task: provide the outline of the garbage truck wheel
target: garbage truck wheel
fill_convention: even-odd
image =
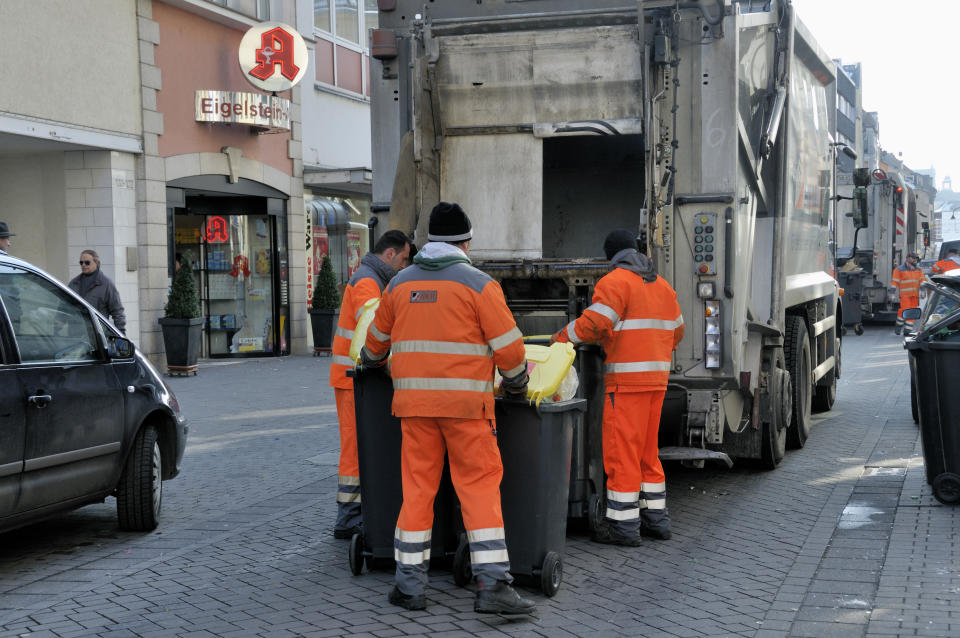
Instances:
[[[454,556],[452,568],[455,585],[463,587],[469,584],[473,576],[469,548],[469,544],[466,540],[462,540],[458,546]]]
[[[832,410],[836,398],[837,386],[837,382],[840,372],[840,363],[842,354],[841,350],[842,339],[838,338],[835,341],[835,365],[833,370],[826,375],[830,381],[829,385],[815,385],[812,406],[815,411],[820,412],[824,412]]]
[[[360,533],[356,533],[352,536],[349,548],[349,563],[352,574],[356,576],[361,575],[363,564],[363,538]]]
[[[587,511],[588,525],[591,532],[599,531],[599,529],[602,524],[605,515],[603,500],[599,494],[592,494],[588,500],[588,509]]]
[[[555,552],[547,552],[541,567],[541,591],[548,597],[553,597],[559,589],[562,579],[563,574],[562,561],[559,555]]]
[[[787,446],[792,449],[798,449],[804,446],[811,430],[812,393],[812,371],[810,341],[805,319],[799,316],[792,315],[786,317],[786,327],[784,345],[787,368],[791,377],[791,389],[793,410],[791,427],[787,429]]]
[[[960,476],[952,473],[943,473],[934,478],[932,486],[934,497],[940,502],[946,505],[954,505],[960,502]]]

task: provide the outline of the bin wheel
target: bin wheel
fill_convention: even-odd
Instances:
[[[943,473],[935,477],[932,484],[933,493],[935,498],[940,502],[946,505],[952,505],[960,503],[960,476],[952,473]]]
[[[452,566],[454,581],[456,585],[463,587],[469,584],[473,576],[470,557],[469,544],[466,540],[462,540],[458,546],[455,553]]]
[[[562,581],[563,573],[562,561],[559,555],[555,552],[548,552],[545,557],[541,569],[541,591],[548,597],[553,597],[558,591]]]
[[[862,325],[863,324],[857,323],[854,327],[854,331],[857,336],[861,335],[864,333],[864,329]]]
[[[362,535],[356,532],[351,539],[349,550],[349,563],[352,574],[358,576],[361,574],[363,566],[363,548],[364,544]]]
[[[591,532],[595,532],[599,530],[604,518],[604,509],[603,500],[599,494],[592,494],[588,500],[588,506],[587,513],[588,525]]]

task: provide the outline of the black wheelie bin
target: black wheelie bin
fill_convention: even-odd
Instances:
[[[604,352],[601,346],[594,344],[579,344],[575,347],[576,357],[573,364],[577,371],[579,383],[576,397],[587,400],[584,418],[574,419],[568,505],[568,517],[585,521],[590,531],[596,531],[603,519],[605,508],[605,481],[602,448],[602,422],[604,402]]]
[[[362,532],[352,537],[349,550],[349,564],[353,575],[359,575],[365,561],[368,569],[394,569],[394,534],[402,502],[401,463],[401,421],[391,414],[393,384],[383,367],[363,370],[348,370],[347,375],[353,377],[361,490]],[[465,585],[459,575],[469,574],[469,553],[461,520],[459,505],[451,481],[448,464],[446,462],[434,506],[434,522],[431,540],[431,565],[454,562],[456,584]],[[455,569],[467,561],[467,570]]]
[[[935,289],[917,324],[917,333],[905,340],[905,347],[909,354],[912,388],[915,392],[927,482],[932,486],[933,496],[943,504],[960,504],[960,394],[957,390],[957,380],[960,376],[960,289],[925,285]],[[904,319],[913,319],[922,313],[919,309],[904,310]],[[936,283],[942,277],[933,277]]]
[[[546,596],[554,596],[562,581],[562,560],[565,544],[573,432],[578,422],[582,422],[587,400],[581,399],[532,405],[525,400],[496,398],[496,423],[498,443],[503,465],[503,478],[500,489],[507,549],[509,554],[511,574],[520,581],[533,581]]]

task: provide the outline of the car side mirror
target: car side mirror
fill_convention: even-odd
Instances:
[[[111,358],[116,358],[123,359],[134,357],[135,348],[133,342],[125,337],[113,336],[108,336],[108,353]]]
[[[902,310],[902,318],[905,320],[915,320],[920,318],[921,314],[921,308],[908,308]]]

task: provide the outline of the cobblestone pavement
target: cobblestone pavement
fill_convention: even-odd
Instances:
[[[773,473],[736,465],[732,470],[668,468],[668,501],[673,521],[673,540],[626,548],[596,545],[574,530],[567,537],[563,585],[553,599],[528,591],[538,604],[538,618],[521,622],[474,614],[472,589],[457,588],[447,570],[433,570],[427,611],[405,612],[385,602],[393,574],[375,571],[352,577],[347,563],[348,542],[332,539],[338,439],[332,393],[327,386],[328,359],[307,357],[206,363],[197,377],[170,380],[193,425],[181,476],[165,484],[161,527],[151,534],[119,532],[113,500],[0,536],[0,636],[495,636],[752,636],[761,637],[960,636],[960,579],[956,533],[960,509],[940,506],[925,483],[917,429],[910,417],[907,355],[889,328],[873,327],[844,339],[844,371],[834,412],[819,416],[806,448],[791,452]]]

